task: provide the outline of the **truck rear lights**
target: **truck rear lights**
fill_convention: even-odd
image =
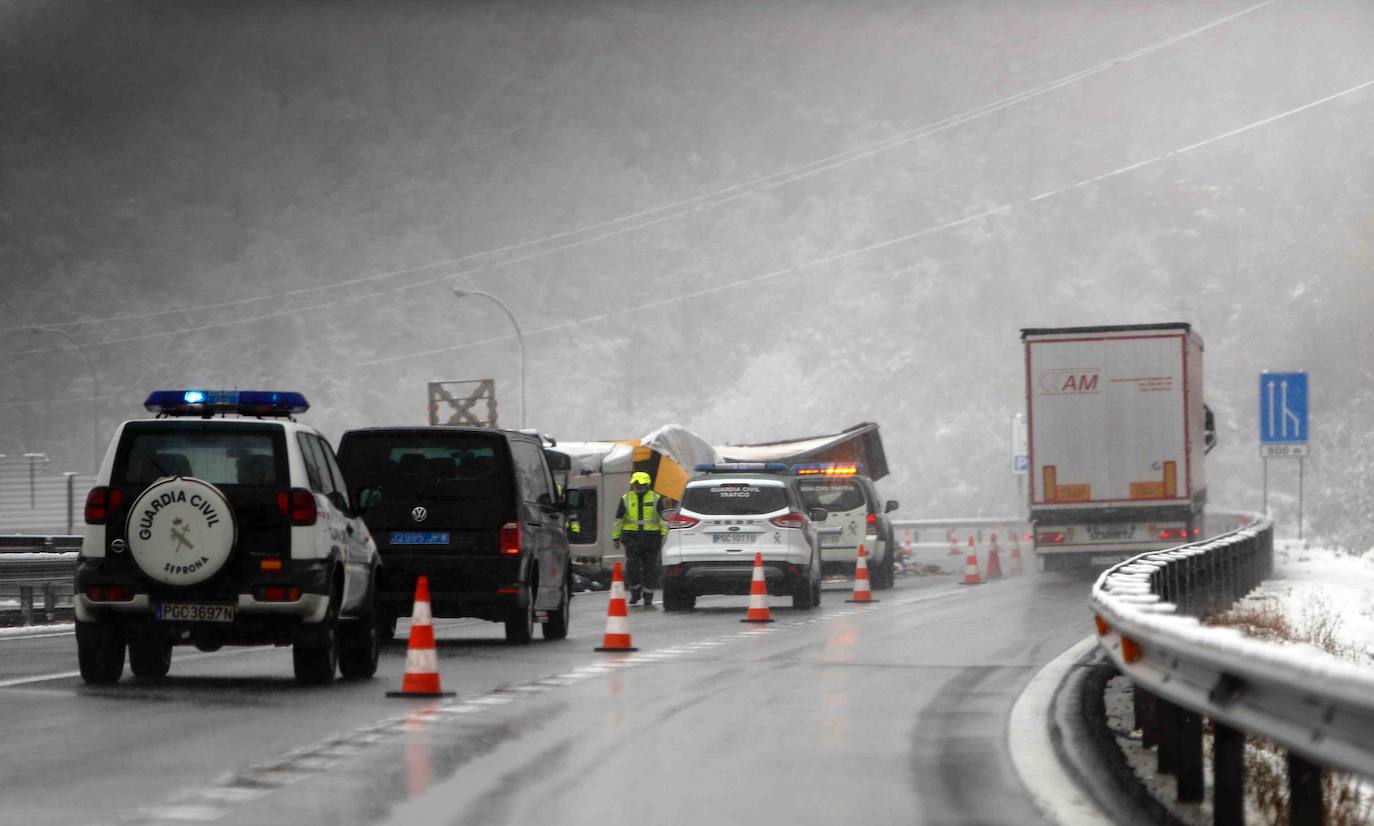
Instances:
[[[1179,539],[1187,539],[1190,535],[1188,529],[1184,528],[1178,529],[1163,529],[1158,532],[1158,538],[1162,540]]]
[[[260,560],[259,564],[261,572],[268,573],[276,573],[283,571],[283,563],[281,559],[277,558],[266,558]]]
[[[278,507],[284,517],[294,526],[306,526],[315,525],[317,518],[317,508],[313,493],[308,490],[299,488],[295,488],[277,493],[277,500]]]
[[[689,529],[695,527],[701,520],[688,516],[675,512],[667,514],[666,519],[669,529]]]
[[[805,525],[805,517],[802,513],[793,512],[772,518],[768,521],[776,527],[785,528],[803,528]]]
[[[261,602],[294,602],[299,600],[301,596],[301,588],[297,586],[275,585],[259,587],[256,593],[257,600]]]
[[[501,555],[517,556],[521,553],[522,545],[522,535],[520,523],[516,521],[506,522],[501,528],[499,535],[499,549]]]
[[[517,595],[521,592],[519,587],[501,587],[496,590],[497,594],[513,595]]]
[[[93,586],[85,589],[85,595],[91,602],[127,602],[133,599],[133,589],[126,586]]]
[[[1036,542],[1039,544],[1058,544],[1063,543],[1065,539],[1064,534],[1060,533],[1040,533],[1036,535]]]
[[[117,510],[122,500],[121,491],[103,486],[98,486],[91,489],[87,497],[84,510],[84,519],[87,524],[96,525],[104,525],[112,514]]]

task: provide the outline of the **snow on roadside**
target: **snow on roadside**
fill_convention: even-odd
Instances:
[[[1347,658],[1362,664],[1374,664],[1374,555],[1354,556],[1330,549],[1305,546],[1294,540],[1275,540],[1273,575],[1254,593],[1238,604],[1238,608],[1266,606],[1274,608],[1287,617],[1291,626],[1303,633],[1330,640],[1349,654]]]
[[[5,627],[0,627],[0,639],[14,637],[28,637],[51,636],[74,633],[75,627],[74,623],[56,623],[51,624]]]

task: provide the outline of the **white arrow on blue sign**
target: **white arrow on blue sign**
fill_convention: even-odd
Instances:
[[[1280,373],[1265,372],[1260,375],[1259,424],[1262,444],[1306,444],[1309,439],[1308,414],[1308,377],[1306,372],[1294,372]]]

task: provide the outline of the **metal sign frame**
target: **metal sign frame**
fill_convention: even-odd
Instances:
[[[498,408],[494,378],[473,380],[449,380],[428,382],[428,416],[430,425],[448,424],[495,429],[499,427]],[[449,413],[447,419],[440,420],[440,403],[448,405]],[[486,402],[485,418],[475,409],[480,402]]]

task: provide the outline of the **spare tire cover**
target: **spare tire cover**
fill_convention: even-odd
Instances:
[[[138,567],[153,580],[170,586],[188,586],[202,583],[216,574],[227,562],[235,542],[236,528],[232,511],[224,494],[211,484],[195,478],[167,477],[155,482],[138,496],[130,510],[126,530],[129,550]]]

